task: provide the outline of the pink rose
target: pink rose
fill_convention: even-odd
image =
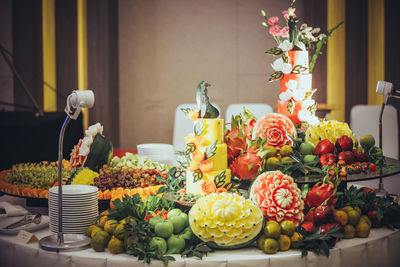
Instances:
[[[289,28],[290,27],[286,26],[283,28],[282,29],[279,34],[280,34],[281,37],[286,38],[288,37],[289,33]]]
[[[288,10],[284,10],[283,12],[282,10],[282,14],[287,21],[289,18]],[[293,18],[296,18],[296,16],[293,12]]]
[[[280,19],[276,16],[272,16],[274,17],[270,17],[267,21],[267,24],[271,26],[274,26],[279,20]]]
[[[269,28],[269,33],[274,36],[275,36],[279,35],[282,28],[280,27],[282,26],[276,25],[273,26]]]

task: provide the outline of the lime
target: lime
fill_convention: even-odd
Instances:
[[[309,163],[315,161],[316,157],[316,155],[305,155],[303,159],[304,164],[305,163]]]
[[[364,151],[368,151],[367,150],[375,145],[375,140],[373,136],[369,134],[367,135],[365,135],[360,138],[360,143],[363,148],[364,148]]]
[[[281,230],[282,234],[286,235],[291,236],[295,233],[295,226],[293,222],[288,220],[284,220],[280,225],[281,226]]]
[[[358,211],[354,210],[350,210],[347,214],[348,214],[348,223],[352,225],[357,225],[359,223],[360,215],[361,215]]]
[[[272,254],[276,253],[279,249],[279,244],[277,240],[270,238],[266,238],[264,244],[263,248],[264,252],[268,254]]]
[[[257,247],[262,250],[264,249],[264,243],[266,239],[265,235],[261,235],[257,240]]]
[[[289,156],[291,154],[293,154],[293,149],[292,147],[288,145],[283,145],[285,146],[282,146],[280,150],[280,154],[282,157]]]
[[[113,237],[108,243],[107,247],[110,253],[113,254],[119,254],[124,252],[124,248],[123,241],[120,240],[120,239]]]
[[[369,236],[370,230],[370,226],[365,222],[361,222],[357,224],[356,229],[356,233],[358,237],[365,238]]]
[[[281,234],[279,237],[278,241],[279,245],[279,250],[281,251],[285,251],[289,249],[291,245],[291,240],[289,236],[287,235]]]
[[[346,212],[342,210],[336,210],[334,213],[334,218],[336,222],[343,226],[347,224],[348,222],[348,216]]]
[[[110,219],[109,221],[108,219],[104,226],[104,230],[111,234],[113,234],[114,230],[117,226],[118,225],[118,221],[113,219]]]
[[[313,155],[314,151],[314,145],[312,143],[308,142],[304,142],[300,144],[300,153],[303,155]]]
[[[267,158],[274,157],[276,157],[278,152],[276,148],[272,146],[267,146],[265,150],[265,151],[269,152],[266,155]]]
[[[354,237],[356,232],[356,230],[353,225],[348,224],[344,226],[344,238],[346,239],[350,239]]]
[[[167,242],[168,248],[168,254],[180,254],[183,250],[185,246],[185,239],[177,235],[172,235],[168,238]]]
[[[280,163],[279,159],[276,157],[271,157],[267,159],[267,169],[270,171],[276,170],[280,167],[279,163]]]
[[[166,253],[167,249],[167,243],[164,238],[158,237],[153,237],[150,241],[149,246],[150,244],[150,248],[151,248],[155,247],[159,249],[160,253],[161,251],[163,255]]]
[[[155,232],[157,236],[165,238],[169,238],[173,233],[173,224],[169,221],[164,221],[166,222],[161,222],[157,224],[156,224],[155,228]]]
[[[281,228],[279,224],[275,221],[268,221],[265,226],[264,231],[265,236],[268,238],[275,238],[275,239],[279,238],[279,237],[281,233]]]
[[[91,242],[91,246],[96,252],[100,252],[104,251],[110,239],[110,235],[105,231],[99,231],[95,233],[95,234],[92,238]],[[93,232],[92,233],[93,235]]]
[[[103,229],[97,226],[92,229],[90,235],[91,233],[90,237],[93,238],[96,233],[100,231],[103,231]]]

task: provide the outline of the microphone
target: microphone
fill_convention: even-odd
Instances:
[[[94,103],[95,100],[94,95],[92,90],[75,90],[68,96],[67,101],[67,105],[65,109],[65,111],[70,118],[75,120],[77,119],[82,108],[89,108],[93,107]]]

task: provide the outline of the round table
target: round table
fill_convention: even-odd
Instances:
[[[329,258],[311,253],[302,258],[300,250],[291,250],[270,255],[265,254],[260,250],[254,247],[250,247],[236,250],[219,250],[212,253],[200,260],[196,258],[183,258],[175,254],[176,261],[168,265],[172,267],[191,266],[227,266],[231,267],[250,266],[299,266],[303,267],[318,266],[380,266],[399,266],[400,258],[400,230],[392,230],[385,228],[372,229],[368,238],[357,238],[339,241],[331,251]],[[38,243],[24,244],[20,242],[12,235],[0,235],[0,266],[49,266],[53,267],[76,266],[147,266],[144,262],[138,261],[136,257],[124,254],[113,255],[108,252],[96,252],[90,248],[79,251],[58,253],[46,251],[39,248]],[[24,205],[24,199],[7,196],[2,196],[0,200]],[[50,229],[46,228],[33,233],[40,239],[51,234]],[[153,260],[150,266],[163,266],[162,262]],[[35,208],[37,213],[39,208]]]

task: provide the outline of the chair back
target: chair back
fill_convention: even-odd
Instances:
[[[274,112],[271,106],[267,104],[257,103],[239,103],[237,104],[233,104],[229,105],[226,111],[225,116],[225,123],[230,123],[232,118],[232,115],[237,115],[243,112],[243,107],[245,107],[249,110],[258,118],[260,118],[266,114]],[[227,125],[228,128],[230,128],[230,125]]]
[[[381,106],[375,105],[356,105],[351,109],[350,120],[351,128],[358,140],[364,135],[369,134],[374,136],[377,147],[379,144],[379,118]],[[386,105],[383,114],[382,124],[383,128],[382,134],[383,140],[382,144],[383,146],[383,154],[388,157],[396,159],[399,159],[398,120],[397,111],[392,105]]]
[[[173,140],[173,144],[175,151],[179,150],[183,150],[186,148],[186,144],[184,140],[184,137],[192,133],[193,133],[193,126],[194,124],[192,120],[182,112],[181,108],[190,108],[194,110],[198,109],[196,104],[181,104],[176,108],[175,115],[174,123]],[[221,110],[219,106],[216,104],[212,103],[212,105],[218,109],[221,115]]]

